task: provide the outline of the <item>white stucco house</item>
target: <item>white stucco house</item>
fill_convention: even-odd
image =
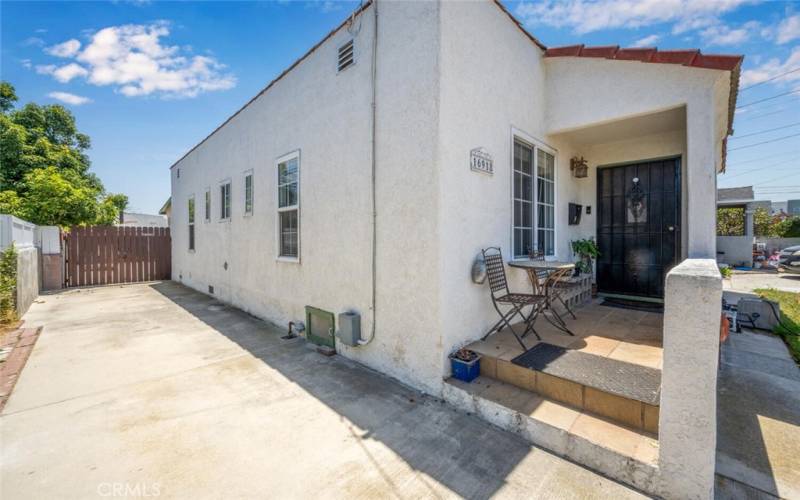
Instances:
[[[481,248],[500,246],[506,261],[527,258],[529,248],[542,250],[550,260],[574,261],[569,242],[582,238],[596,238],[602,253],[595,270],[600,293],[665,301],[659,461],[636,470],[618,454],[611,460],[573,444],[559,451],[641,488],[669,497],[709,497],[713,482],[714,403],[719,323],[719,276],[715,266],[716,175],[724,169],[726,137],[731,133],[742,56],[705,55],[698,50],[669,51],[578,46],[547,48],[523,28],[499,2],[370,2],[358,10],[171,167],[172,278],[273,322],[305,321],[307,306],[337,314],[348,310],[361,314],[361,342],[353,347],[336,339],[336,352],[436,396],[458,400],[448,382],[450,352],[479,338],[497,319],[486,287],[471,282],[470,269]],[[631,233],[626,216],[626,197],[636,184],[650,197],[648,230]],[[522,270],[507,269],[512,289],[530,287]],[[585,158],[589,176],[575,177],[570,160]],[[691,297],[702,297],[689,311],[675,311]],[[581,206],[579,221],[570,220],[570,204]],[[702,329],[704,341],[684,341]]]

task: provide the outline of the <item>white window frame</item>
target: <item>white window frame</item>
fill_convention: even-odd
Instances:
[[[276,158],[274,165],[274,177],[276,181],[275,188],[276,197],[275,198],[275,233],[276,237],[275,242],[275,250],[276,260],[280,262],[295,263],[299,264],[301,259],[301,213],[301,199],[302,183],[301,174],[302,166],[300,150],[298,149]],[[297,159],[297,201],[295,205],[284,207],[280,207],[279,165],[295,158]],[[297,256],[281,256],[281,242],[280,213],[293,210],[297,210]]]
[[[538,157],[537,150],[540,149],[554,157],[554,192],[553,205],[554,209],[553,248],[553,255],[545,255],[545,260],[556,260],[559,252],[559,224],[558,195],[559,175],[558,150],[539,139],[519,129],[512,127],[510,137],[509,176],[511,214],[509,227],[510,233],[509,260],[524,260],[528,257],[514,257],[514,251],[515,245],[514,234],[514,142],[518,141],[526,144],[533,149],[533,198],[532,208],[533,236],[533,242],[534,248],[538,248],[538,207],[539,203],[538,190]]]
[[[254,173],[253,169],[248,169],[243,174],[243,182],[244,204],[244,216],[249,217],[253,215],[254,209],[254,196],[255,192],[254,183]],[[250,192],[250,207],[249,212],[247,206],[248,201],[247,184],[247,179],[248,175],[251,179]]]
[[[187,199],[187,246],[188,252],[193,253],[196,251],[196,242],[197,230],[196,226],[197,216],[197,212],[196,199],[194,194],[191,194]],[[191,204],[191,210],[189,209]],[[190,212],[193,211],[193,214]]]
[[[204,193],[204,223],[208,223],[211,221],[212,211],[211,207],[212,207],[211,201],[212,197],[211,188],[207,187]]]
[[[218,187],[219,187],[218,191],[220,194],[220,203],[219,222],[228,222],[231,220],[232,206],[233,195],[232,188],[232,183],[230,178],[220,181]],[[221,188],[227,184],[229,187],[229,191],[228,195],[229,205],[227,217],[222,217],[222,210],[225,204],[225,201],[221,191]]]

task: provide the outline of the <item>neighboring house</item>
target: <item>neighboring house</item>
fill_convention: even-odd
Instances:
[[[114,225],[119,226],[148,227],[168,227],[168,218],[164,215],[158,215],[129,212],[123,212],[120,217],[120,221]]]
[[[781,202],[772,202],[770,210],[771,215],[788,215],[788,201]],[[794,201],[796,200],[791,200]]]
[[[351,346],[336,340],[335,351],[436,396],[446,395],[450,352],[481,337],[497,319],[487,287],[470,281],[470,267],[482,248],[501,245],[506,260],[525,259],[531,247],[552,259],[574,261],[569,242],[581,238],[597,238],[601,253],[596,274],[600,293],[660,300],[665,296],[665,273],[684,259],[715,259],[716,174],[724,170],[726,137],[731,133],[742,57],[703,54],[697,50],[666,51],[575,46],[548,49],[526,31],[498,2],[368,2],[171,167],[173,279],[262,317],[281,324],[306,319],[306,305],[333,313],[360,312],[362,344]],[[706,261],[688,260],[681,273],[706,273],[696,280],[676,278],[673,286],[710,286],[703,301],[685,313],[674,335],[693,335],[699,341],[665,343],[659,470],[645,465],[647,480],[626,477],[622,466],[605,466],[585,457],[580,461],[650,491],[691,497],[713,482],[714,398],[719,327],[718,271]],[[333,344],[312,308],[311,340]],[[530,289],[523,271],[507,269],[513,290]],[[579,220],[570,225],[569,204],[581,205]],[[588,176],[577,176],[581,156],[588,162]],[[696,317],[708,335],[697,337]],[[692,297],[673,288],[672,297]],[[646,482],[660,473],[661,483]]]
[[[159,214],[166,216],[168,220],[171,214],[171,197],[167,199],[167,200],[162,206],[159,210]]]

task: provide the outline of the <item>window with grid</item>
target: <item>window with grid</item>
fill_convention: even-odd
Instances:
[[[231,210],[231,182],[226,182],[220,185],[220,220],[227,220],[230,218]]]
[[[193,195],[188,200],[188,248],[191,252],[195,250],[195,200]]]
[[[554,256],[555,242],[555,160],[554,156],[541,149],[537,149],[537,250],[547,256]]]
[[[513,258],[526,258],[533,246],[533,234],[534,230],[533,223],[533,148],[516,140],[514,144],[513,187],[513,206],[514,210],[513,221]]]
[[[555,252],[555,157],[550,153],[526,142],[515,139],[513,159],[513,219],[512,238],[513,258],[527,258],[533,249],[547,256],[553,256]]]
[[[205,221],[208,222],[211,220],[211,192],[208,188],[205,192],[205,196],[204,203],[205,201],[204,209]]]
[[[278,162],[278,209],[279,257],[299,258],[299,155],[294,155]]]
[[[253,174],[248,172],[245,176],[245,214],[250,216],[253,212]]]

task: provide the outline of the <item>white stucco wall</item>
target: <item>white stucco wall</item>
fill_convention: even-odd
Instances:
[[[475,285],[470,278],[471,263],[483,247],[500,246],[508,259],[511,251],[512,202],[511,197],[512,127],[532,138],[544,142],[544,75],[541,63],[542,50],[531,42],[502,11],[490,2],[443,2],[442,7],[440,162],[440,231],[438,235],[442,251],[440,291],[444,326],[445,356],[455,347],[480,337],[498,318],[489,298],[487,285]],[[478,147],[484,147],[493,157],[495,173],[491,176],[469,170],[469,151]],[[530,286],[523,271],[507,269],[512,289],[528,290]],[[443,362],[444,372],[449,372],[449,366]]]
[[[363,13],[355,43],[356,64],[337,75],[337,48],[351,37],[343,28],[171,169],[172,197],[173,278],[205,293],[212,284],[219,299],[279,324],[304,319],[304,306],[310,305],[336,313],[354,309],[362,314],[362,336],[368,337],[371,325],[371,268],[370,141],[371,63],[373,22],[371,6]],[[438,304],[436,300],[438,255],[435,212],[437,203],[435,158],[438,90],[437,82],[438,4],[432,3],[387,2],[380,5],[378,76],[378,292],[379,322],[374,342],[354,350],[338,344],[339,352],[423,389],[434,390],[441,377]],[[300,150],[300,263],[277,262],[276,158],[294,150]],[[230,221],[220,222],[220,181],[232,180],[232,216]],[[254,175],[254,213],[244,216],[244,174],[250,169]],[[195,195],[196,251],[188,251],[188,197]],[[204,222],[204,191],[211,188],[212,202],[211,222]]]
[[[448,354],[457,346],[480,337],[496,319],[486,287],[471,283],[469,269],[480,248],[498,245],[510,253],[512,216],[511,177],[513,133],[547,147],[556,154],[556,259],[572,260],[569,241],[595,235],[596,193],[595,166],[677,155],[691,168],[692,153],[713,159],[697,175],[714,174],[714,91],[718,72],[626,62],[622,76],[604,66],[618,64],[610,61],[581,61],[600,76],[592,85],[604,103],[615,98],[616,105],[573,104],[560,86],[585,93],[587,68],[568,60],[546,63],[539,48],[492,2],[380,2],[377,79],[377,317],[375,338],[369,345],[353,348],[338,344],[338,352],[426,391],[439,394],[443,377],[449,373]],[[173,278],[204,292],[213,284],[216,297],[279,324],[303,318],[306,304],[333,312],[356,310],[362,314],[362,336],[367,338],[371,328],[370,86],[373,9],[365,10],[355,42],[357,65],[336,75],[336,50],[350,37],[344,29],[337,33],[172,169]],[[682,129],[634,139],[622,137],[599,144],[577,144],[563,131],[686,104],[687,120],[703,130],[692,150]],[[301,263],[276,262],[276,157],[300,150]],[[671,86],[667,94],[627,107],[631,88],[640,89],[666,79]],[[469,150],[483,146],[494,158],[493,176],[469,171]],[[232,219],[219,222],[219,184],[223,179],[232,179]],[[187,251],[187,199],[194,194],[196,202],[196,252]],[[589,179],[572,179],[568,161],[576,154],[585,154],[592,166]],[[255,198],[253,216],[244,216],[244,174],[253,169]],[[583,214],[580,226],[566,226],[568,201],[593,206],[592,214]],[[528,290],[529,284],[523,272],[508,269],[512,289]],[[204,222],[204,189],[212,192],[212,221]],[[713,195],[716,187],[698,177]],[[693,208],[684,196],[685,214]]]

